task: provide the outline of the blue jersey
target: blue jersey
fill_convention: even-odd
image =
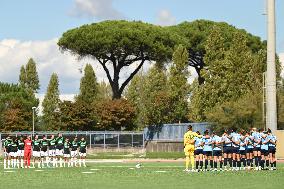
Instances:
[[[239,150],[241,151],[246,150],[246,138],[248,138],[240,135],[240,141],[239,146],[240,146]]]
[[[212,141],[214,142],[213,149],[214,150],[223,150],[221,148],[222,144],[217,144],[215,143],[220,143],[222,140],[222,138],[216,135],[212,137]]]
[[[254,138],[254,146],[256,147],[260,147],[261,139],[261,133],[257,132],[253,132],[252,135]]]
[[[268,145],[270,147],[275,147],[276,145],[271,142],[272,140],[275,144],[277,140],[277,139],[275,135],[269,134],[271,135],[266,136],[268,137],[268,142],[269,140]]]
[[[195,139],[195,143],[194,146],[195,144],[195,149],[203,149],[202,142],[203,142],[202,138],[197,137],[193,138]]]
[[[231,147],[232,146],[232,142],[229,138],[229,137],[225,135],[223,136],[222,137],[223,142],[224,141],[223,145],[225,146],[223,147]]]
[[[267,136],[265,137],[261,137],[261,149],[264,150],[268,150],[268,142],[269,140]]]
[[[253,136],[249,136],[245,138],[246,147],[249,149],[252,149],[253,147],[254,141],[254,137]]]
[[[231,136],[233,141],[235,142],[232,143],[233,148],[234,147],[239,147],[239,144],[233,143],[236,142],[238,142],[236,143],[240,142],[240,138],[241,136],[237,133],[233,132],[234,133],[231,133],[230,137]]]
[[[211,141],[212,143],[212,138],[211,137],[207,138],[203,137],[202,140],[204,144],[203,152],[204,151],[212,151],[212,144]]]

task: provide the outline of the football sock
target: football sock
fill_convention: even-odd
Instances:
[[[274,168],[276,168],[276,160],[272,163],[274,164]]]
[[[203,169],[203,160],[200,160],[200,168]]]
[[[246,167],[247,163],[246,159],[244,158],[242,158],[243,167]]]
[[[232,158],[229,158],[229,164],[231,168],[232,166]]]
[[[220,162],[220,169],[222,169],[223,163],[222,159]]]
[[[199,161],[197,161],[195,162],[196,166],[196,170],[198,170],[199,166]]]
[[[213,160],[210,160],[210,168],[213,168]]]
[[[227,158],[224,158],[224,165],[226,168],[227,164]]]
[[[87,167],[86,166],[86,162],[84,158],[83,160],[83,166]],[[194,163],[194,160],[193,161]]]
[[[7,164],[9,169],[11,162],[11,160],[6,161],[9,162]]]
[[[258,157],[255,157],[255,166],[258,167],[259,166]]]
[[[195,160],[193,155],[190,156],[191,167],[193,170],[195,166],[194,162],[195,164]],[[85,158],[84,160],[84,165],[85,163]]]
[[[205,169],[207,169],[208,165],[208,160],[206,158],[205,163]]]
[[[8,168],[6,166],[6,159],[4,159],[4,169]]]
[[[214,169],[217,169],[217,161],[214,161]]]
[[[237,161],[237,167],[240,168],[241,166],[241,161]]]
[[[269,165],[269,160],[266,160],[266,166],[268,169]]]
[[[190,168],[189,167],[190,160],[189,156],[186,156],[186,169]]]
[[[23,169],[24,165],[24,161],[25,160],[21,159],[21,166]]]
[[[247,166],[250,166],[250,159],[247,159]]]
[[[236,165],[236,160],[233,160],[233,166],[235,169]]]
[[[20,161],[21,160],[17,159],[17,168],[20,168]]]

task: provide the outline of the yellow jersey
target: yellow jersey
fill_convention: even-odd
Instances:
[[[193,138],[201,136],[196,133],[191,131],[189,131],[185,133],[184,136],[184,146],[189,145],[194,145],[195,141],[195,139]]]

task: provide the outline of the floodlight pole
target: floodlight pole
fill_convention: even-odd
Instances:
[[[32,135],[32,140],[34,137],[35,123],[35,111],[36,107],[32,107],[33,115],[33,122]]]
[[[275,42],[276,44],[275,19],[275,0],[267,0],[267,67],[266,88],[266,128],[270,128],[273,132],[277,130],[277,114],[276,95],[276,66],[275,61],[276,47]]]

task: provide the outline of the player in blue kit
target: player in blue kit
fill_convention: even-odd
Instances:
[[[241,162],[243,165],[243,169],[245,170],[247,165],[246,154],[246,145],[245,141],[247,136],[244,134],[246,134],[244,130],[243,129],[240,133],[240,140],[239,147],[240,145],[239,149],[239,153]],[[240,168],[241,170],[241,165]]]
[[[232,170],[238,171],[239,170],[241,165],[240,160],[239,148],[240,140],[240,136],[236,131],[236,129],[233,129],[231,135],[230,135],[232,139],[231,138],[232,142],[232,152],[233,166]]]
[[[217,171],[217,166],[219,162],[220,167],[220,171],[224,170],[222,168],[223,164],[222,157],[222,150],[221,148],[223,144],[222,139],[221,137],[217,136],[215,132],[213,132],[212,138],[213,146],[213,150],[214,166],[214,171]]]
[[[254,141],[254,137],[250,135],[250,132],[248,132],[247,131],[245,140],[246,148],[246,152],[247,166],[248,170],[250,170],[253,164],[253,151],[254,145],[253,147]]]
[[[193,138],[195,139],[195,150],[194,152],[195,158],[196,164],[195,162],[196,167],[196,171],[198,171],[198,172],[203,169],[203,143],[202,136],[198,137]],[[199,131],[195,132],[199,135],[200,135],[200,132]]]
[[[261,136],[259,132],[258,133],[255,127],[254,129],[253,127],[252,132],[253,130],[252,135],[254,139],[254,142],[253,147],[254,145],[253,153],[255,161],[255,170],[259,170],[261,169],[260,165],[261,157],[261,151],[260,147],[261,141]]]
[[[222,136],[223,147],[224,163],[224,169],[227,170],[228,170],[227,168],[228,162],[231,168],[232,166],[232,158],[231,154],[232,150],[232,142],[229,135],[227,130],[225,130],[223,135]]]
[[[269,136],[268,138],[266,132],[263,132],[261,136],[261,164],[260,162],[261,168],[262,170],[267,169],[269,169],[269,159],[268,157],[269,153],[268,148]],[[266,165],[266,169],[265,167]]]
[[[276,160],[275,156],[276,150],[276,145],[277,139],[275,135],[274,136],[269,128],[267,132],[268,136],[267,135],[268,139],[268,149],[269,153],[270,165],[271,166],[270,170],[276,170]]]
[[[203,153],[205,161],[205,171],[208,171],[208,161],[210,161],[210,165],[212,171],[213,168],[213,164],[212,153],[213,148],[212,150],[212,143],[213,145],[212,139],[209,134],[209,132],[207,129],[204,133],[204,137],[202,138],[203,142]]]

